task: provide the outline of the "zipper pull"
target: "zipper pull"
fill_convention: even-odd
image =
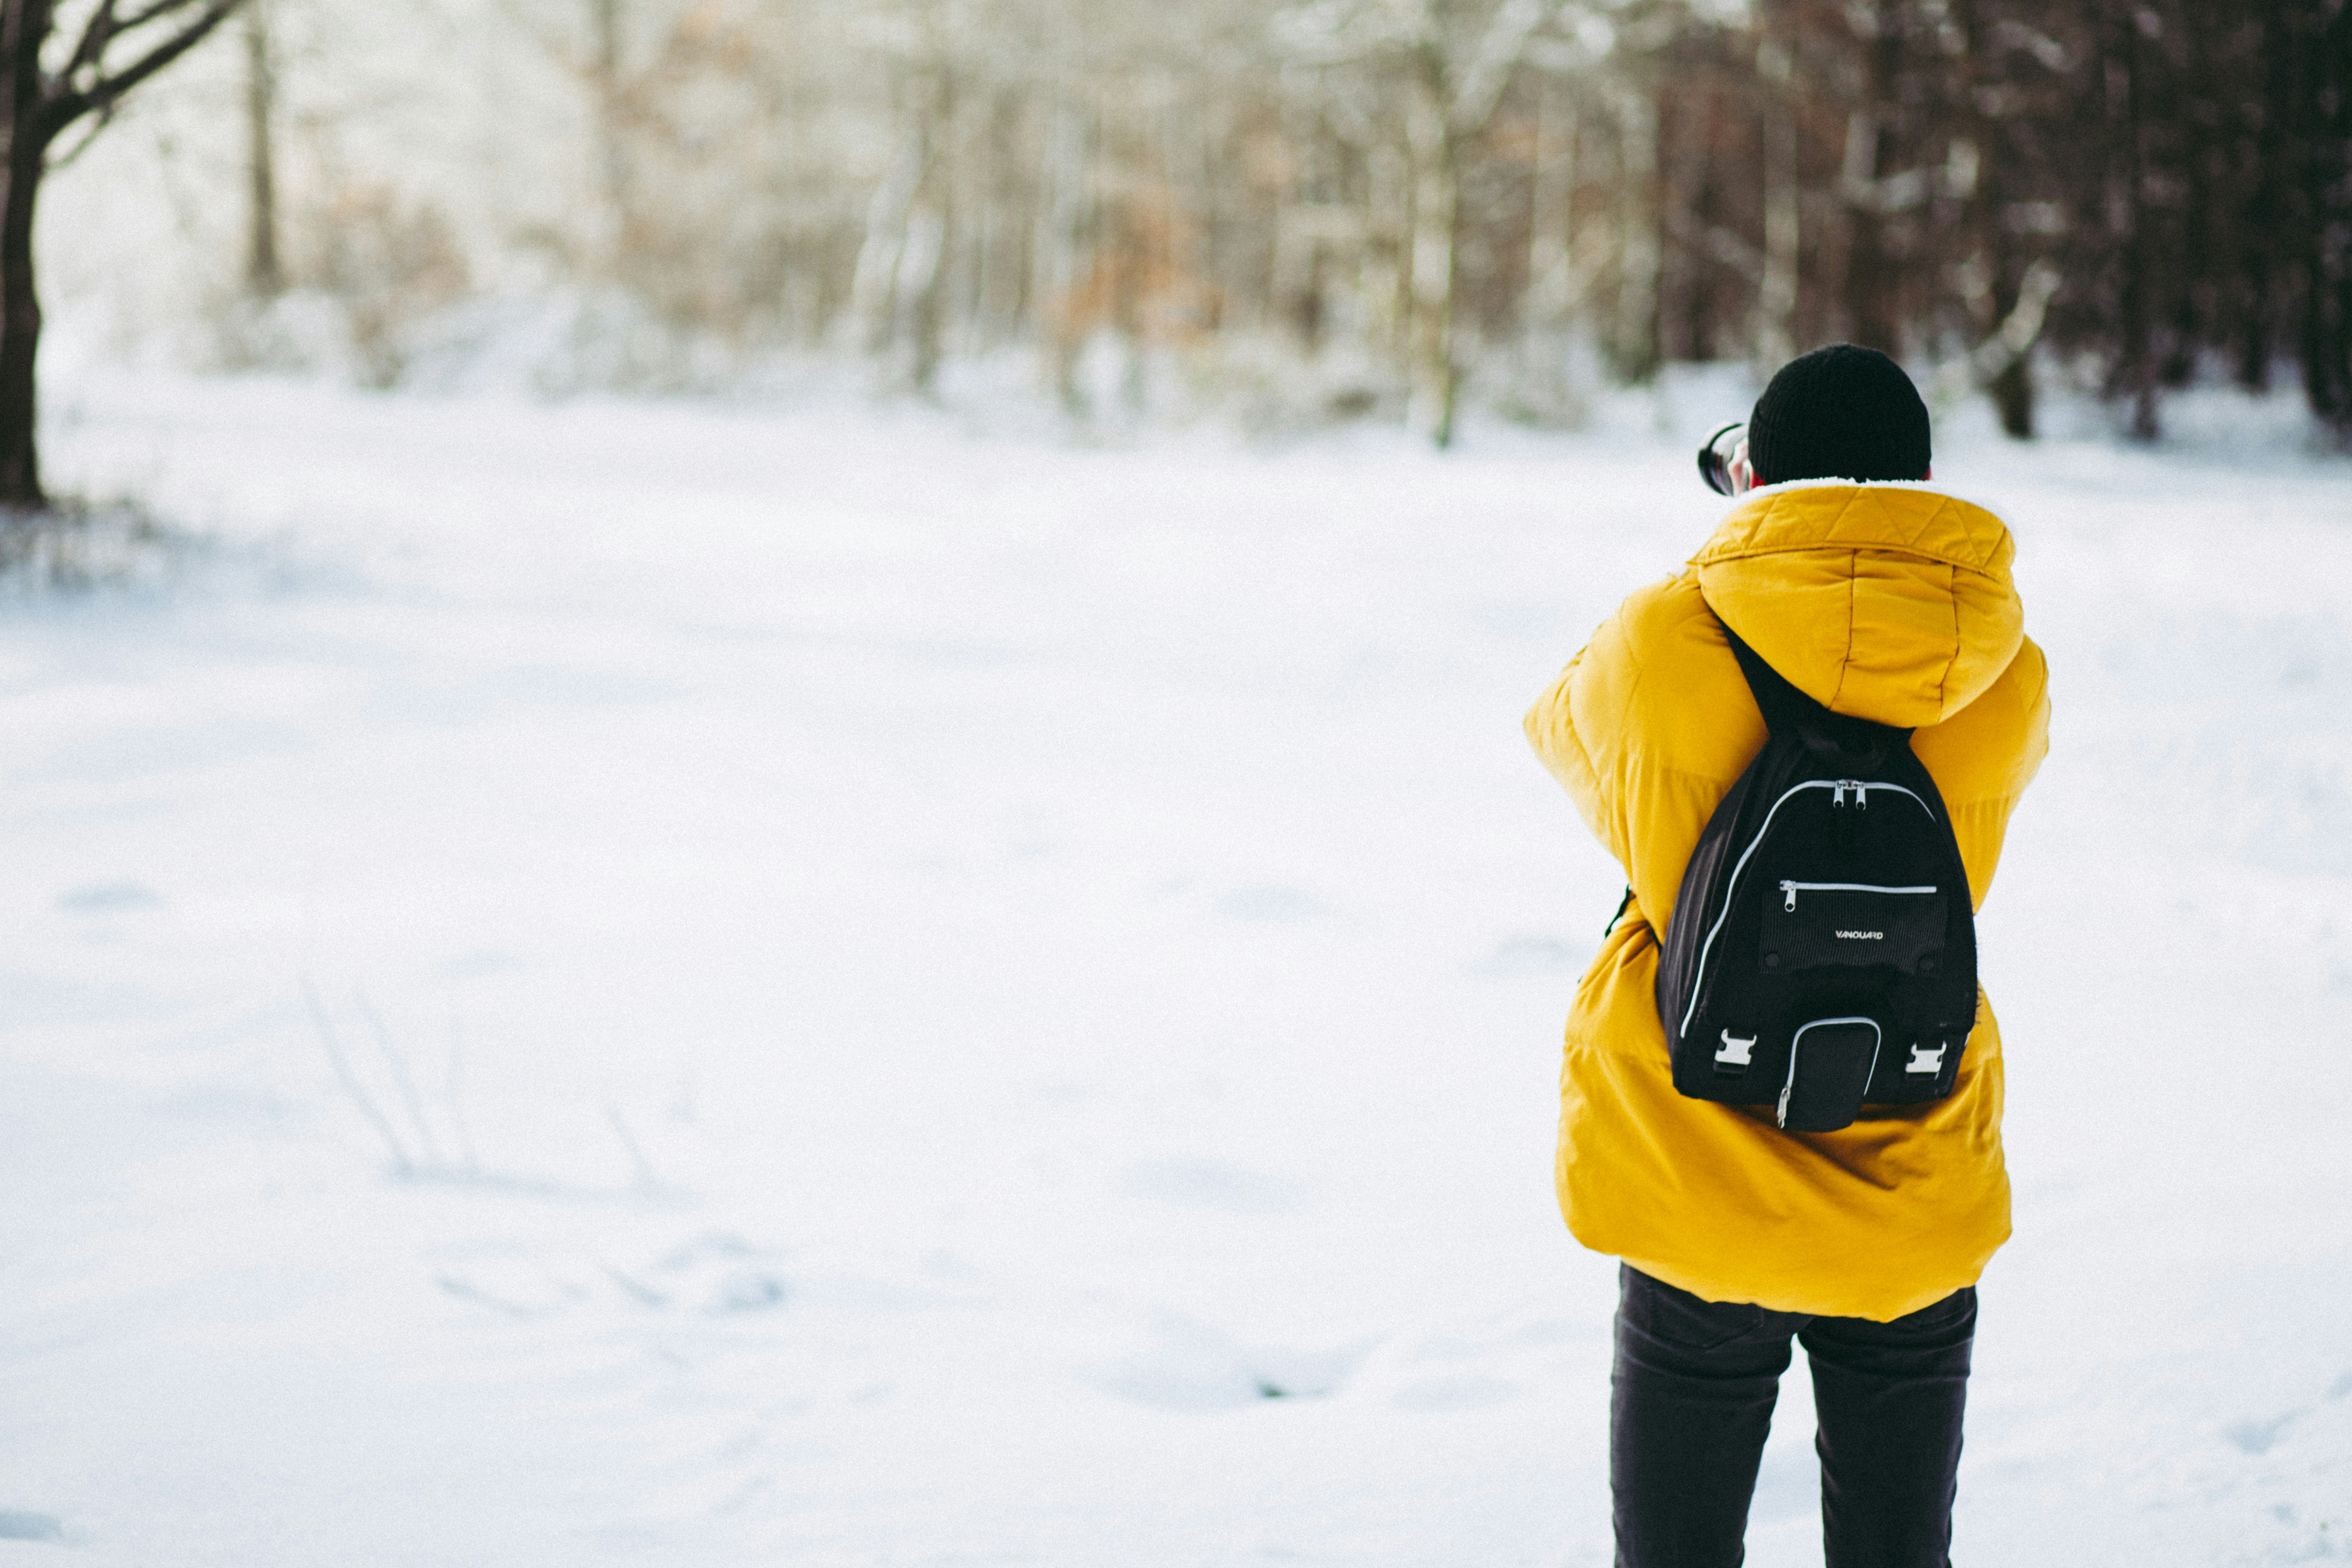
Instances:
[[[1867,784],[1862,781],[1856,780],[1853,784],[1857,806],[1861,809],[1867,809]]]
[[[1796,883],[1792,880],[1782,880],[1780,885],[1786,896],[1784,909],[1789,911],[1793,911],[1797,906]]]
[[[1841,808],[1845,805],[1844,797],[1847,785],[1846,781],[1841,780],[1833,782],[1832,806]]]

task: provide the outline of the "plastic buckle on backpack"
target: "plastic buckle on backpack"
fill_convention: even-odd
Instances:
[[[1948,1046],[1940,1043],[1932,1048],[1915,1044],[1910,1047],[1910,1059],[1906,1068],[1906,1075],[1934,1075],[1939,1072]]]
[[[1744,1072],[1752,1063],[1751,1053],[1759,1037],[1751,1036],[1744,1038],[1734,1037],[1727,1027],[1721,1033],[1722,1046],[1715,1055],[1716,1071],[1727,1074]]]

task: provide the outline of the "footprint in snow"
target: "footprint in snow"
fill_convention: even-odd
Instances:
[[[787,1280],[765,1261],[772,1255],[731,1233],[711,1232],[693,1239],[655,1262],[649,1268],[633,1274],[607,1267],[608,1277],[642,1305],[660,1309],[683,1307],[719,1315],[762,1311],[782,1304],[790,1294]]]
[[[0,1511],[0,1541],[60,1542],[66,1538],[62,1522],[54,1516],[34,1512]]]
[[[530,1255],[475,1264],[463,1272],[440,1272],[434,1280],[444,1292],[460,1300],[516,1320],[542,1319],[581,1308],[611,1307],[616,1299],[651,1311],[686,1310],[715,1315],[755,1314],[782,1305],[792,1293],[787,1279],[769,1261],[774,1255],[730,1234],[713,1232],[695,1238],[644,1266],[626,1268],[586,1258]]]
[[[1324,1397],[1337,1391],[1370,1348],[1368,1342],[1319,1351],[1241,1345],[1216,1328],[1172,1313],[1163,1313],[1151,1321],[1148,1344],[1087,1373],[1087,1382],[1130,1402],[1165,1409],[1199,1410],[1233,1408],[1274,1400]]]
[[[1434,1414],[1482,1409],[1519,1398],[1554,1374],[1560,1359],[1594,1333],[1570,1320],[1549,1315],[1511,1313],[1464,1324],[1450,1331],[1412,1339],[1399,1337],[1383,1345],[1355,1381],[1361,1390],[1403,1411]]]
[[[154,907],[162,902],[160,897],[149,888],[135,882],[122,881],[85,886],[64,893],[56,900],[59,910],[77,914],[98,914],[123,912]]]
[[[446,1295],[510,1318],[527,1320],[551,1316],[562,1310],[569,1300],[576,1300],[582,1292],[543,1274],[525,1275],[514,1270],[501,1270],[507,1277],[486,1283],[475,1274],[441,1273],[435,1276],[435,1282]]]
[[[1132,1168],[1128,1178],[1129,1190],[1137,1195],[1169,1203],[1230,1213],[1270,1214],[1296,1207],[1304,1194],[1302,1187],[1284,1178],[1214,1161],[1175,1159],[1150,1163]]]
[[[2301,1420],[2313,1414],[2313,1407],[2300,1407],[2265,1418],[2249,1418],[2224,1427],[2222,1436],[2242,1453],[2258,1457],[2266,1453]],[[2347,1372],[2329,1384],[2322,1398],[2332,1403],[2352,1395],[2352,1372]]]
[[[1230,920],[1264,923],[1292,922],[1314,919],[1329,912],[1324,905],[1300,889],[1277,884],[1237,888],[1222,896],[1214,906],[1217,913]]]
[[[2296,1411],[2264,1419],[2247,1420],[2236,1423],[2224,1429],[2224,1435],[2233,1447],[2251,1456],[2259,1456],[2267,1452],[2304,1412]]]
[[[787,1291],[784,1282],[776,1275],[756,1270],[738,1270],[719,1282],[705,1306],[707,1311],[727,1313],[759,1311],[779,1305],[786,1299]]]

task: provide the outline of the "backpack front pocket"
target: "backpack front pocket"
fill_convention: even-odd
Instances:
[[[1844,1128],[1855,1120],[1880,1051],[1882,1031],[1874,1019],[1860,1016],[1815,1019],[1798,1027],[1791,1041],[1786,1079],[1778,1101],[1776,1119],[1782,1130],[1828,1132]]]
[[[1903,974],[1933,975],[1942,962],[1948,928],[1948,899],[1935,885],[1885,886],[1858,883],[1782,880],[1765,890],[1759,962],[1766,972],[1783,974],[1825,968],[1890,967]]]

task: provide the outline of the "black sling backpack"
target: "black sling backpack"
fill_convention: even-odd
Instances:
[[[1736,1104],[1776,1104],[1779,1125],[1790,1131],[1832,1131],[1851,1124],[1863,1103],[1917,1103],[1950,1094],[1974,1016],[1977,990],[1973,914],[1965,868],[1937,787],[1910,748],[1910,731],[1831,712],[1780,676],[1727,627],[1725,633],[1769,731],[1767,742],[1716,810],[1689,861],[1662,946],[1655,995],[1672,1054],[1674,1084],[1685,1096]]]

